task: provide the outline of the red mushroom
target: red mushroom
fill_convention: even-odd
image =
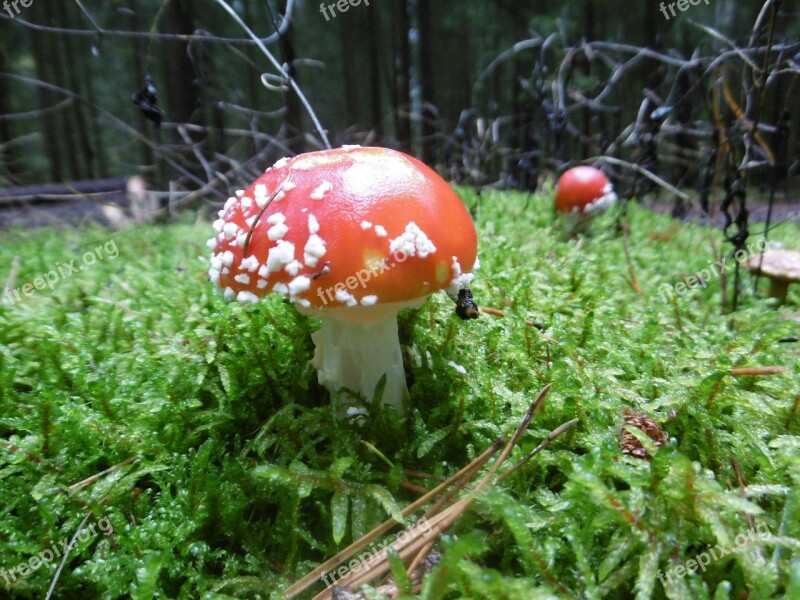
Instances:
[[[230,199],[214,225],[217,234],[208,242],[213,254],[209,276],[227,298],[251,303],[273,291],[287,297],[299,310],[320,320],[320,330],[312,335],[316,348],[313,364],[317,368],[319,381],[333,394],[347,387],[370,400],[381,377],[387,375],[382,401],[400,411],[407,391],[395,315],[403,308],[420,306],[431,293],[448,287],[452,293],[469,284],[477,255],[477,236],[470,215],[455,192],[438,174],[415,158],[389,149],[348,146],[336,149],[309,153],[278,161],[243,192]]]
[[[577,166],[567,171],[559,178],[556,188],[555,207],[557,212],[561,213],[570,223],[572,232],[575,233],[585,229],[594,217],[607,211],[617,198],[611,183],[605,174],[598,169],[590,166]]]

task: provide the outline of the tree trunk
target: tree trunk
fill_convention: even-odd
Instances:
[[[359,67],[360,54],[358,46],[359,37],[353,35],[352,28],[348,22],[340,18],[336,24],[339,32],[343,61],[342,77],[341,81],[345,106],[344,115],[346,120],[344,130],[348,131],[360,125],[360,103],[362,82],[360,76],[362,71]],[[350,143],[354,140],[346,140]],[[353,16],[348,14],[347,18]]]
[[[131,95],[140,89],[144,83],[147,72],[145,63],[148,45],[146,41],[135,37],[131,42],[132,46],[133,80],[129,88]],[[161,182],[166,174],[158,171],[153,150],[149,145],[143,143],[139,146],[140,150],[139,159],[146,172],[145,177],[149,176],[151,183]],[[128,110],[135,111],[139,132],[148,139],[152,138],[152,124],[130,102]],[[144,31],[146,27],[141,16],[141,9],[133,9],[128,15],[126,22],[131,31]]]
[[[584,21],[584,36],[586,40],[590,42],[596,40],[595,21],[596,12],[594,0],[585,0],[583,17]]]
[[[192,122],[201,112],[197,110],[200,98],[200,90],[194,68],[188,54],[188,42],[170,40],[162,42],[161,53],[166,85],[166,111],[165,120],[181,123]],[[191,4],[188,0],[170,0],[166,5],[161,20],[162,24],[161,31],[164,33],[188,35],[193,33],[194,29]]]
[[[0,164],[3,170],[2,177],[6,178],[11,184],[19,184],[20,182],[18,178],[19,170],[12,144],[13,136],[12,122],[9,120],[0,119]],[[11,91],[8,87],[6,78],[0,76],[0,114],[6,115],[12,112],[9,101]],[[0,53],[0,73],[7,71],[6,63],[4,54]]]
[[[437,116],[435,112],[434,80],[432,42],[431,27],[432,29],[430,0],[418,0],[418,22],[420,53],[419,58],[419,67],[422,102],[421,116],[422,126],[422,141],[420,157],[422,161],[432,165],[435,160],[436,141],[434,137],[436,133]]]
[[[737,17],[737,2],[734,0],[717,0],[714,5],[715,9],[714,27],[718,30],[724,32],[729,36],[733,36],[736,29],[735,25]],[[715,48],[719,49],[726,47],[724,42],[716,39],[713,42]]]
[[[370,88],[371,127],[376,137],[381,138],[383,131],[382,120],[381,68],[380,70],[381,49],[379,41],[380,37],[379,31],[380,27],[379,15],[377,9],[366,11],[368,22],[368,45]]]
[[[656,49],[660,47],[660,39],[664,36],[660,33],[663,29],[664,20],[662,14],[657,10],[653,10],[649,5],[644,8],[643,23],[641,30],[643,34],[643,40],[640,36],[640,43],[644,46]]]
[[[61,121],[56,113],[46,112],[41,119],[41,132],[44,147],[49,163],[50,178],[54,181],[63,181],[65,172],[64,157],[62,142],[65,138]],[[31,33],[31,44],[35,62],[36,76],[41,82],[54,83],[52,56],[55,54],[53,46],[56,36],[45,32],[35,31]],[[38,109],[46,109],[64,98],[61,95],[41,87],[36,87],[36,94]],[[38,22],[49,22],[46,10],[49,5],[45,3],[38,3],[33,6]]]
[[[189,42],[169,40],[161,43],[161,58],[163,67],[164,83],[162,87],[165,97],[165,111],[164,120],[179,123],[204,124],[204,118],[201,102],[201,74],[197,72],[189,54]],[[161,31],[165,33],[188,35],[194,32],[193,6],[190,0],[170,0],[166,3],[161,20]],[[184,147],[179,151],[179,163],[198,180],[205,180],[206,175],[202,165],[195,156],[192,148]],[[188,134],[194,143],[205,139],[205,134],[190,131]],[[171,137],[174,144],[186,144],[176,131]]]
[[[81,157],[81,169],[77,179],[94,179],[97,175],[94,167],[95,159],[95,152],[90,137],[91,133],[89,123],[90,119],[86,116],[86,104],[82,102],[77,102],[70,113],[74,119],[74,136],[69,139],[74,145],[72,152]],[[60,36],[63,50],[66,78],[72,91],[85,97],[84,83],[91,80],[90,76],[78,77],[78,71],[85,72],[89,70],[88,62],[76,52],[77,39],[71,36]],[[73,26],[71,16],[73,4],[55,3],[57,19],[62,23]]]
[[[259,80],[260,73],[257,73],[252,70],[248,70],[248,74],[246,78],[247,93],[249,106],[254,110],[262,110],[263,87]],[[244,0],[244,15],[246,23],[256,23],[253,8],[254,0]],[[252,45],[248,45],[244,51],[249,61],[253,64],[258,64],[260,53],[256,47]],[[248,149],[249,155],[254,156],[259,150],[258,140],[254,137],[248,140]],[[259,117],[254,115],[251,122],[253,127],[257,132],[259,129]]]
[[[391,61],[394,66],[393,88],[394,92],[393,96],[395,132],[399,148],[406,152],[410,152],[411,128],[411,122],[408,116],[410,109],[410,78],[411,50],[409,36],[410,24],[408,10],[408,0],[397,0],[394,14],[396,51],[395,60]]]
[[[284,100],[286,107],[285,124],[288,138],[286,145],[295,153],[303,153],[305,146],[303,135],[302,105],[296,93],[289,88],[284,94]],[[289,77],[297,83],[297,77],[294,62],[296,56],[294,44],[294,23],[292,21],[280,41],[280,46],[283,62],[286,66]],[[280,10],[285,13],[287,0],[280,0]]]
[[[60,141],[63,151],[63,157],[68,167],[68,177],[74,180],[84,179],[84,172],[79,149],[76,145],[78,140],[78,127],[76,123],[76,117],[81,111],[80,100],[74,99],[73,104],[68,110],[59,112],[57,117],[60,122],[64,137]],[[64,36],[54,36],[51,51],[46,58],[50,66],[51,78],[45,81],[64,89],[70,89],[66,76],[67,67],[65,63],[65,43]],[[59,22],[52,4],[45,4],[46,22]]]

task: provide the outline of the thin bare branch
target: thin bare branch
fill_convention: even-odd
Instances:
[[[248,38],[234,38],[202,34],[202,42],[242,45],[272,44],[277,42],[286,31],[291,21],[295,6],[295,0],[288,0],[286,12],[281,21],[277,32],[267,37],[254,39]],[[0,19],[7,20],[32,30],[47,33],[52,33],[76,36],[93,37],[98,36],[98,29],[81,29],[58,27],[43,25],[28,21],[18,16],[12,17],[0,11]],[[197,38],[197,34],[171,34],[155,32],[116,30],[108,30],[98,27],[103,36],[113,37],[136,38],[161,41],[175,41],[192,42]]]
[[[214,0],[217,4],[221,6],[242,29],[246,32],[268,59],[279,73],[284,77],[300,100],[312,120],[316,129],[324,143],[325,147],[332,148],[326,133],[307,99],[293,78],[288,74],[286,70],[275,58],[260,39],[252,31],[229,5],[223,0]]]

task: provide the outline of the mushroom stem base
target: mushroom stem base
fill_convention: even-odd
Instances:
[[[770,281],[770,285],[769,296],[777,299],[782,303],[786,301],[786,299],[788,292],[788,282],[772,278]]]
[[[344,322],[328,317],[320,318],[321,328],[311,336],[315,345],[315,353],[312,362],[318,372],[319,383],[328,389],[332,396],[345,389],[353,391],[371,401],[379,380],[386,374],[386,383],[381,404],[395,407],[399,414],[403,414],[403,404],[408,395],[399,340],[396,313],[383,319],[365,323],[353,322]],[[344,401],[343,408],[355,405],[353,401]]]
[[[576,211],[568,213],[564,213],[562,217],[566,224],[566,232],[568,237],[573,238],[581,234],[585,234],[589,229],[596,215],[592,214],[580,213]]]

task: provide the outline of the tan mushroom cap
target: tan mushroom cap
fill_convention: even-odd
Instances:
[[[763,254],[750,256],[742,265],[753,271],[760,272],[769,278],[790,283],[800,281],[800,252],[791,250],[781,249],[766,249]]]
[[[800,252],[782,249],[767,249],[760,255],[752,256],[742,263],[744,267],[758,274],[762,274],[770,279],[770,285],[769,296],[778,299],[780,303],[785,302],[788,294],[788,285],[800,281]]]

